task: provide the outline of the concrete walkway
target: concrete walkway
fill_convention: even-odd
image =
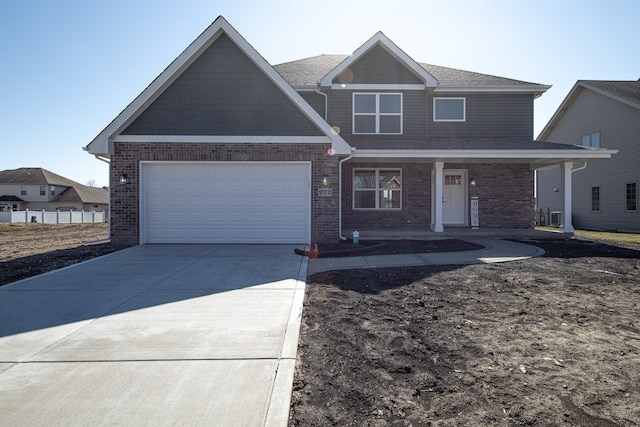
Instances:
[[[57,271],[0,287],[0,423],[4,426],[67,425],[173,425],[282,426],[287,425],[308,259],[294,254],[294,246],[190,245],[145,245],[131,248]]]
[[[485,246],[481,250],[453,252],[413,254],[362,256],[335,258],[310,259],[308,271],[308,275],[331,270],[392,267],[434,265],[461,265],[505,262],[525,259],[542,255],[544,251],[536,246],[505,240],[476,238],[463,240]]]
[[[0,288],[0,423],[4,426],[65,425],[164,425],[287,426],[306,275],[326,270],[436,264],[472,264],[510,261],[541,255],[544,251],[529,245],[494,239],[468,239],[486,247],[478,251],[321,259],[310,260],[294,254],[292,245],[251,246],[233,245],[141,245]]]

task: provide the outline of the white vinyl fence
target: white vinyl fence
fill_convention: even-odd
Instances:
[[[82,211],[32,211],[27,210],[23,211],[0,212],[0,223],[32,223],[55,224],[89,223],[106,222],[106,216],[104,211],[95,212],[95,211],[88,212]]]

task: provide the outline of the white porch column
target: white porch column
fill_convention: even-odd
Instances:
[[[562,215],[560,227],[560,230],[567,233],[573,233],[574,229],[572,223],[572,172],[573,162],[569,161],[561,163],[561,177],[562,199]]]
[[[443,211],[443,174],[444,162],[435,162],[434,167],[435,167],[434,180],[434,218],[433,223],[435,232],[443,232],[444,230],[442,221]]]

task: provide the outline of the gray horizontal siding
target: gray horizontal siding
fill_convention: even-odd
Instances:
[[[569,109],[548,136],[550,142],[580,144],[582,135],[600,131],[601,148],[619,149],[619,153],[608,160],[588,162],[587,169],[573,173],[573,194],[572,203],[574,226],[581,228],[610,229],[640,229],[640,212],[626,212],[626,184],[633,182],[640,183],[640,110],[588,90],[581,89]],[[559,184],[559,174],[555,181],[539,180],[539,192],[541,200]],[[601,212],[591,212],[591,189],[594,185],[600,187]]]
[[[403,135],[353,135],[352,130],[352,122],[353,118],[352,113],[352,95],[354,91],[345,90],[334,90],[329,93],[329,124],[332,126],[338,126],[342,137],[354,142],[363,140],[382,139],[392,137],[397,140],[404,138],[411,139],[427,137],[427,95],[425,91],[404,91],[403,96]],[[392,93],[397,93],[400,91],[388,91]],[[361,93],[365,91],[356,91],[354,92]]]
[[[227,36],[223,35],[210,47],[125,130],[123,134],[152,135],[201,135],[296,136],[301,135],[318,136],[322,134],[319,130]]]
[[[424,83],[421,79],[379,45],[377,45],[359,59],[345,72],[333,80],[333,84],[388,84],[392,82],[396,84],[419,84]]]
[[[457,94],[446,96],[466,98],[466,122],[433,122],[432,101],[429,106],[430,137],[436,138],[449,137],[465,138],[474,137],[503,137],[533,139],[533,95],[521,94]],[[440,97],[445,95],[434,95]]]
[[[325,118],[325,97],[315,92],[301,91],[299,93],[306,102],[323,118]]]

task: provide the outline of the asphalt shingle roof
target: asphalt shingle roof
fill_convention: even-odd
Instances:
[[[630,101],[640,104],[640,80],[636,81],[614,81],[592,80],[582,80],[579,81],[605,91]]]
[[[76,182],[42,168],[19,168],[17,169],[0,171],[0,184],[31,185],[51,185],[69,188],[52,200],[60,203],[61,201],[99,204],[109,204],[109,191],[104,188],[89,187]]]
[[[327,74],[348,57],[345,55],[321,55],[312,57],[273,66],[277,72],[292,86],[314,86]],[[439,81],[440,87],[447,86],[459,86],[463,85],[474,86],[503,86],[534,85],[536,84],[512,79],[463,70],[423,63],[418,64]]]
[[[398,139],[396,140],[384,138],[379,140],[370,138],[354,141],[349,141],[351,145],[359,149],[389,150],[398,149],[404,150],[408,149],[413,150],[583,150],[584,147],[573,145],[533,141],[526,139],[498,138],[438,138],[407,140],[408,139]]]

